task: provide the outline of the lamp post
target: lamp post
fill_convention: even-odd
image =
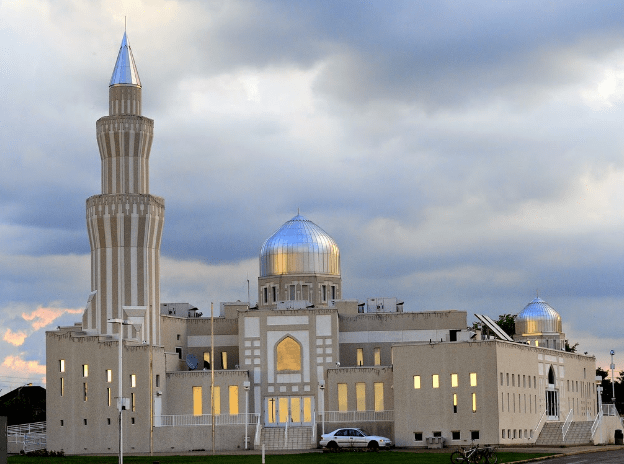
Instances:
[[[243,387],[245,391],[245,403],[246,401],[245,408],[245,450],[249,449],[248,448],[248,414],[249,398],[250,382],[248,381],[244,381],[243,383]]]
[[[116,319],[109,319],[107,323],[119,324],[119,340],[118,344],[119,348],[118,353],[118,399],[117,403],[119,411],[119,464],[123,464],[123,430],[122,411],[124,408],[124,399],[122,393],[122,369],[123,365],[122,361],[123,347],[123,325],[130,325],[129,321],[118,318]]]
[[[614,360],[614,353],[615,355],[614,349],[610,351],[611,358],[611,362],[610,367],[612,372],[611,373],[612,393],[612,401],[614,405],[615,403],[615,384],[614,379],[615,381],[614,372],[615,367]]]
[[[325,432],[325,414],[324,405],[325,399],[324,395],[325,383],[324,379],[319,382],[320,394],[321,411],[322,425],[322,436]]]

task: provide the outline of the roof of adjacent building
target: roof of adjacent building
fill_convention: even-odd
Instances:
[[[337,244],[326,232],[317,225],[303,216],[299,214],[284,224],[264,242],[260,252],[260,277],[275,275],[302,274],[311,274],[340,275],[340,253]]]
[[[133,85],[141,88],[141,83],[131,49],[131,48],[128,42],[126,32],[124,32],[123,38],[109,86],[120,85]]]

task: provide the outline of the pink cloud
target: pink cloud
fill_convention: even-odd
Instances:
[[[23,331],[13,332],[9,327],[3,336],[3,340],[14,345],[15,346],[19,346],[23,344],[26,337],[27,337],[27,333]]]
[[[26,361],[18,356],[8,355],[4,360],[1,366],[8,368],[14,371],[20,372],[20,374],[28,373],[37,374],[46,374],[46,366],[41,364],[37,361]]]
[[[22,313],[23,320],[32,321],[32,326],[35,331],[50,324],[56,319],[66,313],[73,314],[82,314],[83,309],[50,308],[40,307],[28,314],[26,313]]]

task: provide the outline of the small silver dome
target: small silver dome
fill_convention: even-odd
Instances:
[[[338,246],[330,236],[318,226],[301,215],[297,215],[283,225],[270,237],[264,243],[260,252],[260,277],[264,277],[276,275],[303,274],[320,274],[340,276],[340,255]]]
[[[515,322],[515,327],[516,335],[524,335],[548,333],[562,333],[562,324],[560,315],[549,305],[543,300],[538,297],[531,301],[517,316]]]

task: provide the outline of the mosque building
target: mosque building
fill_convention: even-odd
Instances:
[[[66,454],[116,453],[119,445],[119,417],[123,426],[123,449],[128,453],[247,449],[264,445],[269,449],[315,449],[322,433],[344,426],[357,426],[392,439],[397,446],[416,447],[461,444],[471,440],[494,444],[533,444],[552,423],[560,430],[565,422],[593,427],[584,442],[598,441],[596,430],[610,426],[597,403],[594,356],[566,352],[560,314],[538,297],[517,314],[515,338],[503,340],[468,326],[467,313],[461,310],[406,312],[398,298],[347,299],[343,294],[338,244],[320,227],[300,214],[285,222],[260,248],[257,302],[225,302],[211,319],[209,310],[186,303],[160,303],[159,266],[165,201],[149,192],[149,161],[154,121],[142,115],[142,86],[125,32],[109,88],[109,115],[97,120],[96,131],[102,166],[102,193],[86,200],[87,229],[91,248],[91,290],[81,322],[46,332],[47,440],[49,450],[64,450]]]

